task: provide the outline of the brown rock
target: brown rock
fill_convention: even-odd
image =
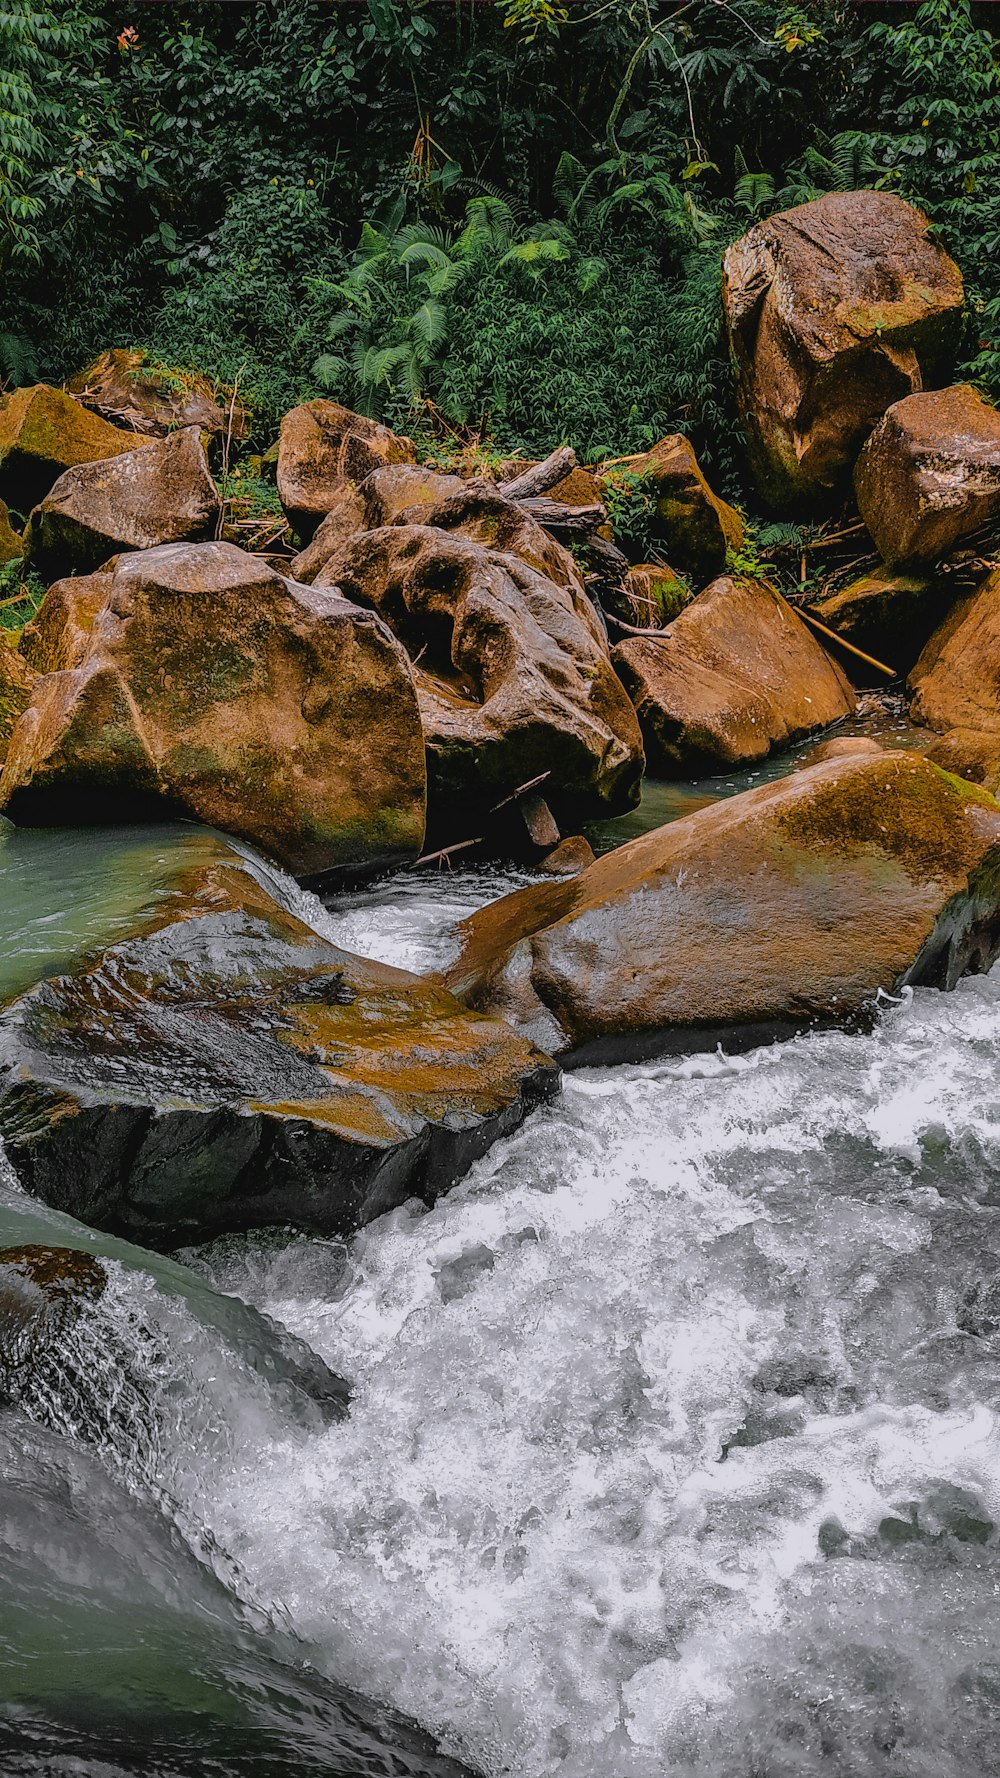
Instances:
[[[908,672],[935,627],[946,613],[952,597],[946,585],[938,580],[879,566],[812,606],[822,622],[862,650],[869,653],[900,673]]]
[[[631,625],[656,631],[670,623],[691,600],[692,594],[687,582],[666,564],[652,563],[632,566],[628,571],[619,594],[605,594],[605,607],[616,617]]]
[[[723,576],[684,608],[663,638],[630,638],[615,648],[611,658],[636,707],[651,770],[675,776],[717,771],[752,761],[854,711],[855,698],[848,680],[790,606],[770,586]]]
[[[950,552],[959,540],[1000,514],[1000,412],[969,385],[956,385],[945,389],[911,395],[890,407],[862,450],[855,471],[855,487],[862,518],[885,561],[893,563],[928,563]]]
[[[538,863],[536,869],[540,875],[560,877],[575,876],[595,861],[595,854],[588,840],[583,835],[574,835],[564,839]]]
[[[323,1233],[346,1234],[417,1193],[431,1201],[558,1084],[551,1060],[498,1020],[471,1013],[437,984],[339,950],[275,900],[261,871],[206,834],[201,861],[161,880],[156,898],[136,913],[134,927],[79,972],[41,983],[0,1013],[0,1129],[10,1161],[32,1194],[95,1225],[161,1247],[226,1231],[289,1224]]]
[[[600,620],[579,585],[562,586],[514,555],[430,526],[400,524],[357,535],[323,572],[352,599],[374,607],[390,624],[412,658],[428,750],[435,836],[484,831],[479,823],[495,803],[542,773],[550,773],[542,791],[561,828],[598,812],[628,808],[636,801],[642,766],[641,742],[634,714],[611,667]]]
[[[9,510],[5,502],[0,501],[0,567],[12,561],[22,559],[26,551],[24,539],[14,528],[11,522]]]
[[[5,759],[10,738],[14,728],[30,701],[37,674],[16,648],[11,637],[7,632],[0,630],[0,764]]]
[[[991,797],[907,753],[836,757],[711,806],[632,841],[566,882],[537,883],[499,900],[462,924],[463,952],[446,974],[447,985],[470,1005],[499,1014],[532,1040],[583,1063],[702,1048],[745,1046],[819,1025],[849,1023],[873,1013],[879,996],[915,982],[950,988],[963,972],[988,968],[1000,946],[1000,808]]]
[[[195,426],[208,434],[230,434],[233,440],[241,442],[249,433],[249,420],[243,404],[228,391],[218,400],[213,384],[203,376],[185,369],[165,370],[148,363],[144,351],[137,349],[116,349],[104,353],[66,385],[67,391],[83,404],[118,425],[141,434],[162,438],[178,427]]]
[[[941,736],[929,755],[945,768],[995,788],[1000,782],[1000,682],[996,666],[1000,655],[1000,569],[987,576],[975,592],[955,606],[921,654],[907,682],[914,694],[910,715],[916,721],[925,724]]]
[[[572,554],[515,502],[485,480],[460,485],[458,490],[431,504],[414,505],[398,513],[392,522],[401,525],[423,524],[459,534],[494,550],[517,556],[540,574],[584,598],[582,577]]]
[[[199,429],[191,426],[110,460],[79,466],[64,473],[30,517],[29,552],[31,563],[51,579],[61,574],[89,571],[121,550],[142,550],[173,542],[203,540],[214,533],[219,511],[219,498],[212,479]]]
[[[465,488],[465,484],[459,477],[441,474],[414,464],[385,464],[373,471],[357,486],[347,481],[340,485],[333,505],[320,524],[310,544],[292,561],[291,568],[296,578],[311,585],[330,561],[357,531],[373,529],[392,522],[403,511],[428,508]],[[413,522],[423,522],[422,515],[414,518]]]
[[[13,820],[30,825],[124,820],[179,811],[237,834],[299,875],[379,869],[418,855],[424,831],[425,770],[418,708],[405,655],[382,622],[332,593],[301,587],[227,543],[169,545],[117,558],[93,576],[59,582],[50,590],[27,643],[29,660],[47,668],[12,736],[0,785],[0,806]]]
[[[12,392],[0,405],[0,488],[9,504],[25,515],[48,493],[55,480],[68,468],[110,458],[138,449],[144,442],[133,434],[111,425],[62,391],[42,384]]]
[[[859,736],[838,736],[820,743],[813,747],[801,761],[796,769],[805,769],[817,764],[836,758],[880,754],[886,750],[873,737]]]
[[[654,526],[676,567],[702,585],[724,569],[728,548],[739,548],[745,529],[739,513],[713,493],[700,468],[691,442],[681,433],[662,438],[649,452],[624,459],[618,466],[610,466],[601,478],[602,499],[606,489],[614,486],[615,468],[641,480],[655,499]]]
[[[932,237],[923,213],[889,192],[857,191],[829,194],[758,223],[724,255],[723,296],[741,411],[755,477],[764,496],[776,507],[810,505],[846,480],[863,440],[892,403],[942,377],[955,347],[963,304],[963,281],[956,265]]]
[[[285,415],[280,428],[277,474],[278,492],[290,520],[304,537],[310,537],[320,519],[334,506],[339,486],[345,481],[357,483],[382,463],[414,462],[415,452],[412,441],[332,401],[319,399],[302,404]]]

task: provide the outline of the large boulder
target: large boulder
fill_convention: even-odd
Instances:
[[[280,428],[277,467],[277,489],[290,521],[305,539],[311,536],[319,521],[334,505],[339,488],[346,481],[357,483],[382,463],[414,462],[416,454],[411,440],[395,435],[391,430],[330,400],[316,399],[300,405],[284,416]]]
[[[444,979],[469,1005],[500,1014],[526,1036],[582,1063],[725,1045],[745,1046],[824,1024],[852,1022],[873,1012],[879,997],[914,982],[950,987],[963,972],[988,968],[1000,947],[1000,807],[986,792],[945,774],[921,758],[897,752],[838,756],[709,807],[634,840],[569,880],[534,884],[485,908],[463,924],[464,950]]]
[[[426,771],[419,712],[406,656],[383,622],[334,593],[300,586],[228,543],[176,544],[117,557],[94,575],[55,583],[24,643],[30,664],[42,673],[13,733],[0,783],[0,809],[23,825],[128,820],[181,812],[239,835],[300,876],[375,870],[415,857],[423,840]]]
[[[963,285],[959,269],[935,239],[925,215],[888,191],[831,193],[755,224],[724,256],[723,298],[741,409],[754,475],[765,498],[777,507],[811,505],[845,482],[863,440],[892,403],[945,375],[957,340],[963,304]]]
[[[636,717],[612,668],[601,623],[582,588],[553,581],[517,555],[490,548],[463,535],[424,525],[398,524],[357,535],[323,571],[351,599],[372,607],[392,626],[412,659],[428,751],[433,829],[450,834],[473,831],[495,804],[540,775],[549,774],[543,793],[563,830],[590,816],[629,808],[636,802],[644,757]]]
[[[13,638],[6,631],[0,630],[0,765],[5,758],[11,734],[30,702],[37,674],[15,645]]]
[[[718,771],[753,761],[854,711],[855,697],[846,677],[791,607],[770,586],[757,582],[722,576],[682,610],[665,634],[626,640],[613,650],[613,663],[635,705],[651,770],[673,776]]]
[[[617,475],[620,484],[623,471],[629,477],[628,487],[637,483],[653,499],[652,528],[669,552],[671,563],[701,586],[724,569],[728,550],[740,547],[745,527],[739,513],[713,493],[699,465],[691,443],[682,433],[666,437],[645,453],[623,459],[615,467],[610,466],[601,481],[602,498],[613,498]]]
[[[869,438],[855,466],[855,488],[861,515],[885,562],[897,564],[927,564],[951,551],[960,540],[1000,514],[1000,412],[970,385],[956,385],[945,389],[914,394],[891,405]]]
[[[190,370],[168,369],[151,364],[141,349],[113,349],[102,354],[66,384],[67,391],[96,413],[137,433],[163,437],[178,427],[195,426],[209,434],[229,434],[236,441],[244,440],[250,428],[246,410],[234,393],[218,398],[212,382]]]
[[[880,565],[814,603],[811,608],[822,622],[857,647],[904,674],[913,666],[918,654],[948,609],[952,598],[946,586],[936,579]]]
[[[65,472],[31,515],[28,548],[31,564],[51,579],[61,574],[89,571],[121,550],[146,550],[166,543],[205,539],[214,533],[219,511],[219,497],[211,476],[199,428],[190,426],[109,460],[80,465]]]
[[[9,505],[25,515],[43,498],[63,471],[80,464],[108,459],[139,448],[145,442],[134,434],[112,425],[62,391],[41,384],[14,391],[0,403],[0,492]]]
[[[941,764],[993,789],[1000,787],[1000,681],[997,664],[1000,659],[1000,569],[988,575],[976,591],[956,605],[925,647],[907,681],[914,695],[910,712],[913,719],[928,726],[941,737],[930,752]]]
[[[436,983],[340,951],[273,898],[266,873],[219,843],[195,868],[180,851],[181,866],[133,921],[133,930],[73,975],[44,981],[0,1013],[0,1130],[10,1161],[31,1193],[88,1223],[160,1247],[245,1228],[289,1224],[327,1234],[345,1234],[417,1193],[431,1200],[554,1088],[559,1077],[551,1060],[499,1020],[469,1012]]]
[[[412,463],[388,463],[373,470],[359,483],[344,481],[338,487],[332,506],[322,520],[309,544],[292,561],[291,570],[296,578],[310,584],[323,575],[324,568],[357,531],[372,529],[393,522],[401,512],[421,508],[421,516],[414,522],[423,522],[423,510],[463,491],[465,484],[459,477],[441,473]]]

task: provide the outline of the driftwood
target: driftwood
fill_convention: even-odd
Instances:
[[[588,533],[596,531],[607,519],[606,509],[601,505],[575,506],[541,497],[518,498],[516,502],[521,510],[551,532]]]
[[[498,484],[499,491],[509,498],[519,502],[542,494],[554,486],[577,466],[576,454],[571,446],[563,446],[554,451],[542,462],[530,468],[511,480]]]
[[[646,628],[630,624],[616,617],[612,614],[604,612],[606,623],[628,635],[632,635],[646,639],[666,641],[670,639],[670,630],[663,628]]]
[[[799,607],[797,614],[817,631],[836,642],[839,646],[891,679],[899,677],[896,670],[863,651],[848,641],[844,637],[815,618],[809,611]]]

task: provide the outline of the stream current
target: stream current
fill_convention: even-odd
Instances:
[[[92,1380],[87,1425],[59,1398],[0,1414],[0,1772],[246,1778],[403,1768],[332,1763],[340,1685],[410,1714],[454,1757],[493,1778],[828,1778],[979,1778],[1000,1768],[1000,967],[946,995],[923,989],[884,1006],[870,1035],[819,1034],[731,1058],[721,1054],[580,1072],[433,1209],[411,1203],[344,1244],[280,1232],[224,1239],[166,1260],[95,1234],[25,1197],[8,1172],[0,1180],[0,1241],[59,1240],[108,1255],[112,1282],[76,1368]],[[487,872],[399,879],[324,907],[286,882],[292,904],[346,948],[419,969],[446,959],[456,919],[523,879]],[[314,1381],[328,1367],[352,1387],[349,1417],[328,1413]]]

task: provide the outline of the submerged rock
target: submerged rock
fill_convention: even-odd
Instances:
[[[681,611],[664,636],[628,639],[613,650],[612,660],[637,710],[650,769],[672,776],[716,771],[764,758],[769,752],[854,711],[855,695],[845,676],[791,607],[769,585],[725,576],[717,580]]]
[[[116,943],[75,974],[43,982],[0,1013],[0,1130],[12,1165],[31,1193],[91,1224],[159,1247],[233,1230],[288,1223],[322,1233],[346,1233],[413,1195],[436,1196],[555,1087],[558,1072],[549,1058],[499,1020],[470,1012],[439,985],[341,951],[277,903],[253,868],[220,843],[217,857],[178,877],[174,892],[152,904],[133,936]]]
[[[872,1013],[880,993],[893,994],[909,982],[951,987],[963,972],[986,969],[1000,950],[1000,807],[991,797],[917,757],[895,753],[843,754],[709,807],[633,841],[566,882],[537,883],[500,900],[463,923],[463,953],[443,978],[469,1005],[496,1013],[552,1052],[589,1062],[716,1046],[749,1045],[818,1025],[847,1023]]]
[[[0,809],[21,825],[108,822],[186,813],[247,839],[298,875],[377,870],[417,856],[424,834],[425,766],[419,711],[405,655],[383,622],[333,593],[299,586],[229,543],[175,544],[116,558],[90,577],[66,580],[52,587],[25,642],[29,661],[42,674],[13,732],[0,785]]]
[[[141,448],[145,441],[130,432],[110,424],[64,392],[41,384],[14,391],[0,403],[0,491],[7,502],[21,513],[28,513],[48,492],[55,480],[66,470],[80,464],[104,460]]]
[[[297,407],[284,416],[280,429],[277,469],[277,489],[290,521],[306,537],[310,537],[320,519],[333,507],[344,482],[358,483],[381,463],[412,463],[416,457],[412,440],[393,434],[390,429],[333,401],[316,398]]]
[[[451,832],[483,819],[497,802],[540,775],[549,774],[542,793],[563,830],[598,814],[624,810],[636,802],[644,757],[635,714],[612,668],[601,621],[576,578],[563,585],[518,555],[430,525],[398,524],[357,535],[323,571],[351,599],[373,607],[391,626],[411,656],[426,739],[431,790],[431,826]]]
[[[96,1255],[70,1248],[31,1244],[0,1249],[0,1402],[16,1402],[34,1383],[39,1362],[53,1342],[89,1304],[101,1299],[107,1284],[107,1271]]]
[[[92,570],[120,551],[150,549],[166,543],[206,539],[213,534],[219,511],[219,496],[213,483],[199,429],[190,426],[110,460],[77,466],[61,475],[30,517],[29,546],[30,563],[52,579],[58,575]]]
[[[933,237],[929,222],[920,211],[887,191],[834,192],[761,221],[726,251],[722,293],[753,472],[766,499],[777,506],[811,504],[845,481],[865,438],[892,403],[942,377],[957,341],[964,298],[961,271]]]
[[[950,552],[960,540],[1000,514],[1000,412],[968,384],[912,395],[891,406],[868,440],[855,468],[855,486],[860,513],[883,558],[889,563],[926,564]]]
[[[975,592],[957,604],[922,652],[907,681],[914,694],[910,715],[940,735],[929,755],[945,767],[995,790],[1000,784],[1000,688],[996,665],[1000,655],[1000,569],[988,575]]]

